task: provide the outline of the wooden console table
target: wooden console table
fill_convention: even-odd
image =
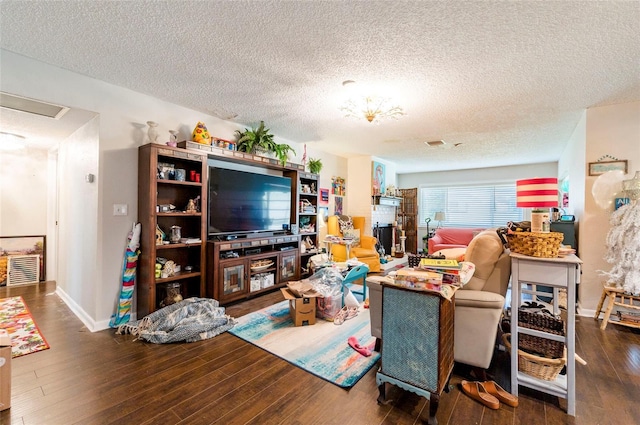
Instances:
[[[527,256],[511,252],[512,268],[512,293],[511,308],[515,315],[521,303],[523,292],[537,295],[545,294],[534,290],[526,289],[526,285],[540,285],[553,287],[555,292],[557,288],[565,288],[567,292],[567,309],[566,336],[562,336],[526,328],[518,327],[518,320],[511,320],[511,347],[518,347],[518,334],[522,333],[559,341],[565,342],[567,353],[566,375],[559,375],[555,381],[545,381],[518,371],[518,349],[511,349],[511,391],[513,395],[518,395],[518,386],[520,385],[567,399],[567,414],[575,416],[575,298],[576,285],[579,284],[581,259],[574,255],[557,258],[543,258]]]
[[[448,384],[454,364],[454,309],[453,300],[448,300],[433,292],[415,290],[382,283],[382,336],[381,365],[376,377],[379,390],[378,403],[387,403],[384,386],[387,382],[424,397],[429,397],[429,412],[428,425],[437,425],[436,414],[442,389],[448,391]]]

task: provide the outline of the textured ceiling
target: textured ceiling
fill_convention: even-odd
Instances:
[[[556,161],[586,108],[640,100],[640,1],[587,1],[452,2],[346,1],[48,1],[1,1],[1,47],[38,60],[210,114],[251,126],[263,119],[276,135],[344,156],[368,154],[397,163],[399,172],[456,169]],[[407,112],[401,119],[376,125],[344,118],[338,108],[349,94],[341,81],[355,79],[357,89],[391,95]],[[427,147],[423,142],[441,139],[447,143],[444,148]]]

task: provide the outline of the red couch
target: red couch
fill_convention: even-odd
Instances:
[[[475,235],[486,229],[480,228],[440,228],[435,231],[435,235],[428,240],[428,253],[432,254],[437,251],[450,248],[466,248]]]

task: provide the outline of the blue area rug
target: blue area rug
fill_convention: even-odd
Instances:
[[[355,336],[361,346],[373,347],[375,340],[370,333],[370,321],[369,310],[361,307],[358,315],[340,325],[318,318],[315,325],[295,327],[289,315],[288,302],[284,301],[272,306],[238,318],[237,323],[229,332],[317,376],[343,388],[350,388],[375,365],[380,356],[376,351],[369,357],[363,356],[348,345],[348,337]]]

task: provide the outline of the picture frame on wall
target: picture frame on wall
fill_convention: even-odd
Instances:
[[[618,170],[623,171],[626,175],[628,172],[628,160],[614,160],[612,161],[606,161],[590,162],[588,168],[589,176],[598,176],[603,174],[609,171],[614,171]]]
[[[334,215],[342,215],[343,213],[343,198],[339,196],[335,196],[335,199],[334,197],[335,202]]]
[[[385,165],[379,162],[373,161],[372,164],[372,195],[380,195],[384,194],[386,185],[385,182]]]
[[[328,204],[329,200],[329,189],[325,188],[321,188],[319,189],[320,197],[320,202],[323,204]]]
[[[329,207],[319,207],[318,210],[319,214],[322,219],[324,223],[328,223]]]

